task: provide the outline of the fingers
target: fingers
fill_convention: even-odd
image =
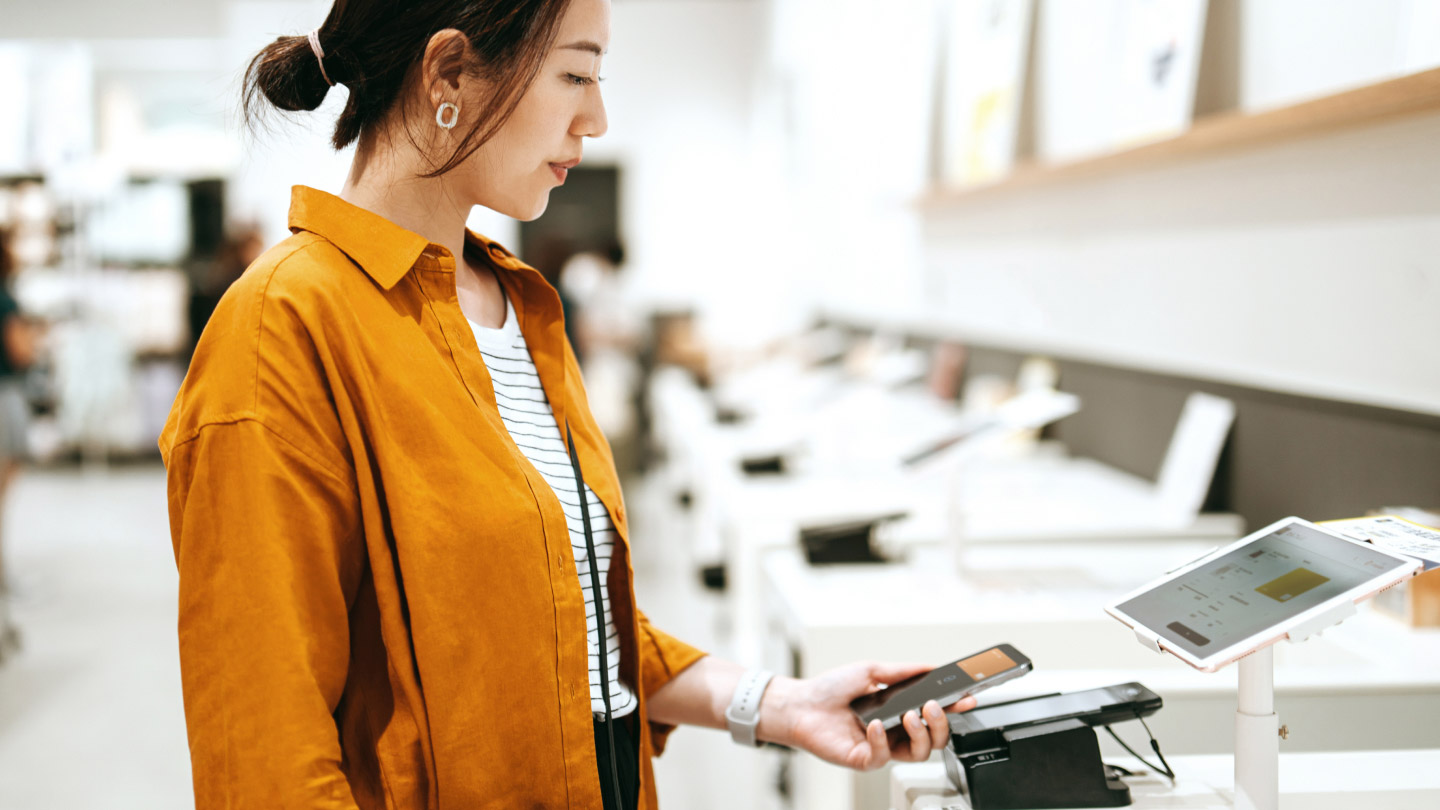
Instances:
[[[844,763],[857,770],[868,771],[884,766],[891,760],[920,762],[928,759],[932,752],[949,744],[949,725],[939,704],[933,700],[926,703],[919,712],[912,710],[902,716],[901,728],[888,733],[880,720],[874,720],[864,728],[865,740],[854,747]],[[891,738],[892,733],[895,738],[893,746]]]
[[[863,770],[872,770],[883,766],[891,759],[891,752],[886,732],[880,720],[874,720],[866,727],[866,738],[870,748],[870,756],[864,765]]]
[[[909,761],[923,761],[929,757],[932,746],[932,739],[930,731],[921,720],[919,712],[912,710],[905,713],[902,718],[902,725],[909,737],[908,747],[902,750],[898,746],[893,753],[895,759]],[[927,706],[935,704],[932,700]]]
[[[940,705],[932,700],[926,703],[919,712],[913,710],[906,713],[902,718],[902,725],[908,736],[908,745],[903,748],[897,745],[892,752],[893,759],[918,762],[928,759],[932,751],[945,747],[949,742],[949,724]]]
[[[942,749],[949,744],[949,724],[944,712],[937,702],[932,700],[926,703],[923,710],[932,749]]]
[[[958,701],[943,708],[946,713],[955,713],[969,711],[975,708],[977,704],[977,699],[972,696],[968,696]]]

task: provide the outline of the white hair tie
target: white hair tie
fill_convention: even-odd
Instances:
[[[333,87],[335,83],[329,79],[323,62],[324,58],[324,52],[319,40],[318,28],[309,32],[307,36],[311,50],[315,55],[319,64],[322,76],[329,86]]]

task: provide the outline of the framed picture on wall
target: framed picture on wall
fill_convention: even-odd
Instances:
[[[1035,142],[1037,157],[1048,163],[1083,159],[1119,148],[1173,135],[1187,129],[1192,119],[1207,0],[1088,0],[1082,3],[1065,0],[1042,0],[1037,23],[1034,88]]]
[[[950,185],[976,184],[997,179],[1008,173],[1015,163],[1019,120],[1034,5],[1033,0],[956,0],[949,6],[948,35],[945,45],[942,118],[941,180]]]
[[[1403,44],[1402,73],[1410,73],[1440,67],[1440,3],[1433,0],[1407,0],[1401,19],[1401,37]]]
[[[1191,123],[1207,5],[1206,0],[1128,0],[1125,6],[1124,28],[1118,76],[1116,117],[1112,146],[1119,148],[1175,135],[1187,129]]]

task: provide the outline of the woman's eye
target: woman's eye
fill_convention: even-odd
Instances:
[[[601,82],[605,81],[603,77],[593,79],[587,76],[566,73],[566,78],[569,83],[576,86],[585,86],[596,83],[597,81]]]

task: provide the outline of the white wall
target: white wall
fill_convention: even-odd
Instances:
[[[771,0],[766,6],[769,40],[752,119],[752,155],[761,215],[751,225],[751,233],[769,247],[766,290],[783,283],[784,323],[791,324],[814,315],[821,307],[889,310],[904,307],[920,297],[920,220],[909,204],[929,184],[933,95],[936,89],[939,4],[933,0]]]
[[[115,38],[176,38],[215,37],[220,35],[222,0],[127,0],[123,2],[99,2],[95,0],[46,0],[42,3],[23,0],[2,0],[0,8],[0,38],[57,38],[80,39]]]
[[[610,131],[605,136],[587,144],[587,162],[620,164],[623,174],[621,223],[633,286],[655,305],[695,307],[708,315],[742,305],[755,284],[755,267],[746,248],[743,224],[757,190],[750,181],[746,156],[753,76],[760,48],[758,3],[723,0],[630,0],[614,3],[611,47],[602,69]]]
[[[1440,338],[1440,170],[1440,115],[1119,175],[981,196],[922,216],[920,261],[886,267],[903,296],[868,295],[878,287],[855,277],[823,300],[828,310],[874,322],[936,329],[984,343],[1429,413],[1440,413],[1440,365],[1433,360]],[[1435,10],[1436,0],[1379,0],[1373,3],[1212,0],[1238,23],[1228,30],[1239,67],[1235,101],[1244,109],[1264,109],[1394,76],[1431,58],[1432,42],[1409,27]],[[852,206],[854,233],[865,233],[888,212]]]
[[[979,198],[972,204],[934,213],[927,222],[928,267],[934,296],[914,314],[981,342],[1298,393],[1440,414],[1440,317],[1440,140],[1440,116],[1432,116],[1118,177]]]
[[[269,243],[288,237],[287,216],[292,185],[301,184],[337,193],[343,185],[354,150],[353,146],[337,154],[329,145],[330,132],[349,94],[344,86],[333,87],[320,108],[312,112],[273,116],[271,127],[253,134],[246,130],[238,115],[242,73],[252,56],[278,36],[302,34],[322,22],[330,4],[313,0],[240,0],[228,3],[223,15],[223,59],[229,75],[221,91],[227,110],[227,129],[242,145],[243,155],[226,186],[230,219],[260,221]]]

